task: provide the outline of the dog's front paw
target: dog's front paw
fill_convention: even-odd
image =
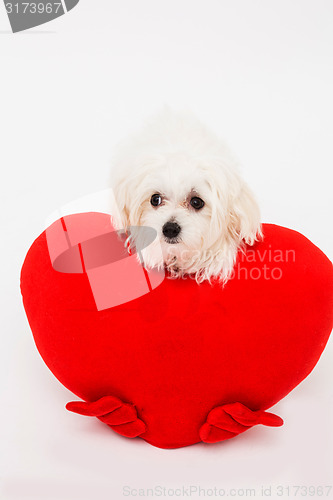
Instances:
[[[208,414],[206,421],[201,427],[199,432],[201,440],[206,443],[214,443],[232,438],[254,426],[260,424],[268,426],[277,427],[283,425],[283,421],[278,415],[263,411],[253,411],[241,403],[232,403],[213,408]]]

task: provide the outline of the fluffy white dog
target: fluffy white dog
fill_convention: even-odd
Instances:
[[[191,275],[199,282],[216,278],[224,284],[230,278],[238,252],[245,244],[252,245],[261,237],[260,215],[258,206],[249,188],[239,174],[236,161],[224,143],[189,113],[164,110],[147,123],[141,132],[122,142],[116,151],[113,162],[112,184],[116,205],[113,210],[113,221],[117,229],[130,230],[130,237],[137,247],[145,248],[142,252],[146,267],[166,268],[172,277]],[[138,240],[144,237],[137,227],[149,227],[155,229],[158,237],[147,248],[142,240],[138,246]]]

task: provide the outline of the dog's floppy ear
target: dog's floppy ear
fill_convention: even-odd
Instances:
[[[142,203],[146,193],[142,193],[140,187],[143,174],[133,176],[128,174],[116,179],[112,182],[113,186],[112,220],[117,230],[126,230],[131,226],[136,226],[140,225],[140,218],[142,214]]]
[[[260,211],[257,203],[249,187],[243,182],[242,182],[236,195],[230,201],[230,230],[243,241],[247,244],[252,245],[256,241],[262,237],[262,233],[260,221]]]
[[[221,234],[231,242],[233,242],[236,247],[243,242],[247,244],[251,245],[262,236],[259,207],[250,189],[240,176],[236,170],[225,168],[218,163],[213,164],[215,168],[209,172],[210,183],[212,194],[212,215],[211,226],[213,234]]]
[[[117,230],[127,230],[130,225],[130,204],[128,188],[126,180],[122,179],[114,183],[112,194],[111,207],[111,218],[114,225]]]

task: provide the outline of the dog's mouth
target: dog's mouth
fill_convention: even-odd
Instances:
[[[177,244],[181,242],[181,238],[177,237],[171,238],[164,237],[165,242],[169,244],[173,244],[171,245]]]

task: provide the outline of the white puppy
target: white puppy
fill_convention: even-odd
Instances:
[[[131,230],[131,236],[136,245],[140,235],[134,227],[150,227],[157,231],[158,238],[142,252],[146,267],[166,268],[172,277],[191,275],[199,282],[216,278],[224,284],[230,278],[238,251],[246,244],[251,245],[261,237],[261,230],[259,209],[250,190],[239,174],[236,162],[226,145],[189,113],[175,113],[170,110],[164,110],[147,123],[141,132],[120,144],[113,160],[112,184],[116,205],[113,211],[113,220],[117,229]]]

